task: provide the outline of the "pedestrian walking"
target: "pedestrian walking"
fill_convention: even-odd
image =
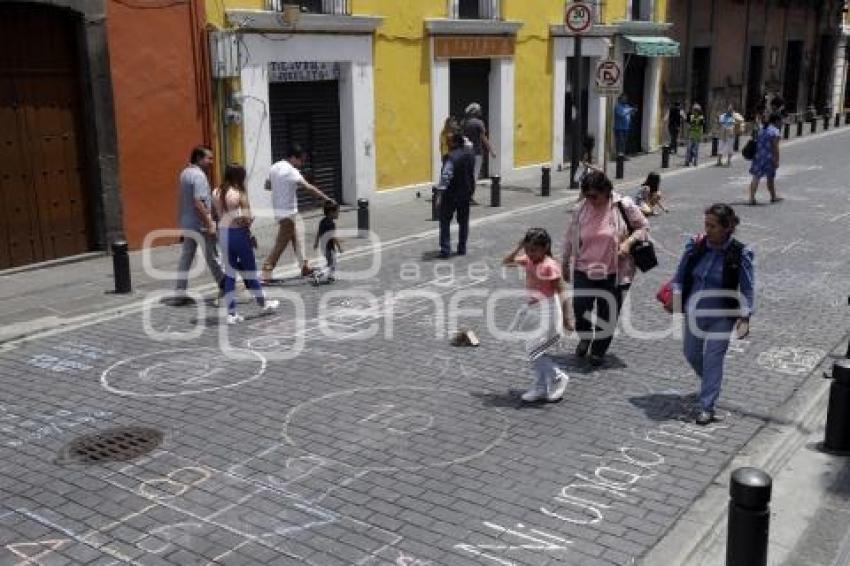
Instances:
[[[732,331],[736,331],[739,340],[749,335],[749,321],[754,308],[754,255],[752,250],[733,237],[740,220],[728,204],[714,204],[706,210],[704,219],[705,233],[689,238],[672,282],[673,300],[664,306],[670,312],[682,312],[686,313],[683,345],[685,358],[701,380],[697,424],[706,425],[715,420],[715,409],[723,378],[724,361]]]
[[[451,221],[456,212],[459,231],[457,251],[458,255],[465,255],[468,236],[469,222],[470,202],[475,185],[475,156],[464,148],[464,135],[457,133],[452,137],[452,148],[442,170],[440,186],[439,233],[440,257],[444,259],[449,257],[451,253],[450,230]]]
[[[591,171],[600,169],[595,165],[595,160],[594,156],[596,141],[595,137],[591,134],[586,134],[583,139],[581,156],[578,169],[576,171],[575,181],[580,187],[582,179]]]
[[[584,178],[581,187],[582,200],[572,214],[565,235],[562,271],[564,280],[573,284],[573,308],[576,329],[580,340],[575,354],[582,358],[589,355],[589,363],[594,366],[600,366],[611,343],[623,302],[632,282],[636,269],[631,250],[636,242],[647,238],[649,225],[645,217],[632,199],[613,192],[613,185],[604,173],[594,170]],[[590,314],[595,308],[597,325],[592,325]],[[635,230],[630,235],[629,225]]]
[[[691,165],[698,166],[699,148],[704,133],[705,121],[701,106],[696,102],[687,117],[688,131],[688,144],[686,156],[685,166]]]
[[[466,107],[465,112],[466,115],[462,127],[462,132],[472,143],[472,150],[474,154],[474,177],[475,181],[480,180],[483,163],[484,153],[485,150],[491,157],[495,158],[496,154],[487,135],[486,125],[483,120],[481,107],[479,103],[473,102]]]
[[[188,273],[196,255],[198,244],[202,245],[204,258],[210,272],[219,287],[219,295],[222,291],[224,282],[224,274],[219,263],[216,241],[216,227],[212,212],[210,184],[207,176],[213,161],[213,153],[211,149],[200,144],[191,151],[189,163],[182,171],[179,177],[179,223],[182,234],[182,244],[175,287],[175,296],[170,303],[177,305],[183,305],[193,302],[186,294],[188,286]]]
[[[761,177],[765,177],[771,203],[777,202],[783,199],[776,194],[775,179],[780,160],[779,145],[781,136],[780,129],[782,125],[782,118],[780,114],[774,113],[769,118],[766,126],[757,131],[756,146],[756,152],[750,168],[752,179],[749,189],[749,205],[757,204],[755,196],[759,186]]]
[[[235,287],[235,276],[238,271],[244,282],[263,312],[271,312],[279,307],[279,300],[267,300],[257,277],[257,268],[254,250],[256,242],[251,233],[250,228],[254,220],[245,186],[246,172],[243,166],[236,164],[231,164],[226,167],[222,185],[213,192],[213,203],[219,223],[222,247],[225,258],[224,293],[227,303],[227,324],[235,324],[245,319],[236,312]]]
[[[637,112],[637,109],[629,104],[627,96],[623,93],[619,98],[614,110],[615,118],[614,122],[615,136],[615,142],[617,155],[625,156],[626,154],[628,136],[631,128],[631,123],[633,115]]]
[[[718,116],[718,122],[720,129],[720,146],[718,156],[717,166],[721,166],[724,154],[726,157],[726,166],[730,167],[733,154],[734,154],[734,140],[736,135],[740,132],[740,128],[744,121],[743,116],[736,112],[733,105],[729,104],[726,111]]]
[[[530,228],[513,251],[503,259],[503,265],[516,265],[524,268],[527,300],[517,312],[511,325],[512,330],[522,332],[526,340],[526,353],[533,369],[534,379],[531,387],[520,398],[527,403],[540,401],[556,402],[562,399],[569,379],[568,375],[559,368],[548,352],[559,343],[564,333],[573,329],[566,291],[559,266],[552,256],[551,238],[544,228]]]
[[[633,197],[634,202],[640,209],[644,216],[652,216],[657,214],[656,210],[659,209],[666,213],[670,210],[665,207],[660,187],[661,176],[655,172],[650,172],[647,177],[644,183],[637,191]]]
[[[679,101],[675,101],[668,111],[667,120],[667,127],[669,136],[670,144],[669,146],[673,153],[673,154],[677,154],[678,146],[678,141],[683,122],[686,117]]]
[[[319,225],[313,249],[317,249],[321,243],[323,246],[324,255],[326,260],[326,267],[315,273],[313,283],[317,285],[324,283],[330,283],[336,280],[337,255],[343,251],[339,240],[336,236],[336,221],[339,216],[339,205],[335,203],[326,202],[323,208],[324,216]]]
[[[306,180],[299,171],[307,156],[300,145],[293,144],[287,150],[285,158],[272,165],[264,188],[272,192],[272,202],[275,218],[278,223],[278,230],[274,246],[263,264],[262,281],[267,282],[272,281],[272,272],[281,256],[290,243],[300,266],[302,276],[309,276],[313,272],[303,251],[303,224],[298,211],[297,190],[305,190],[324,202],[336,202]]]

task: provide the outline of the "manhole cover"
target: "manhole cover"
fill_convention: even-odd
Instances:
[[[107,429],[97,433],[80,437],[71,442],[64,450],[62,460],[84,463],[95,463],[117,461],[128,461],[148,453],[155,449],[162,441],[163,436],[161,432],[155,429],[142,427],[120,427]]]

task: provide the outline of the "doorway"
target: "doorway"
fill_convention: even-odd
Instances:
[[[702,108],[704,112],[708,112],[708,102],[711,58],[711,47],[699,47],[693,49],[692,79],[691,100],[691,104],[698,103]]]
[[[751,46],[749,52],[749,56],[747,78],[747,91],[745,109],[745,115],[747,120],[752,120],[755,116],[762,99],[762,91],[761,87],[763,70],[763,56],[764,50],[763,46]],[[789,102],[788,97],[785,102]]]
[[[564,132],[563,163],[570,163],[572,156],[573,122],[574,110],[573,89],[575,69],[573,64],[576,58],[567,58],[567,79],[565,95],[564,118]],[[590,58],[582,58],[583,69],[582,70],[582,102],[581,111],[583,119],[583,128],[580,136],[580,140],[584,139],[588,132],[589,127],[588,98],[588,91],[590,67]]]
[[[470,103],[477,102],[481,107],[482,119],[487,129],[488,138],[490,138],[489,123],[490,76],[491,66],[490,59],[451,59],[450,64],[449,109],[452,116],[456,117],[460,124],[463,120],[466,108]],[[487,152],[483,151],[484,161],[482,167],[482,176],[487,177],[489,164]]]
[[[626,154],[633,154],[642,152],[642,127],[645,109],[643,108],[647,62],[645,57],[630,54],[626,56],[623,86],[623,92],[626,96],[629,104],[636,109],[632,116],[629,132],[626,143]]]
[[[803,57],[803,53],[804,41],[788,41],[787,46],[785,62],[785,68],[783,90],[783,96],[786,106],[787,112],[796,113],[800,110],[799,105],[799,89],[801,74],[801,64]]]

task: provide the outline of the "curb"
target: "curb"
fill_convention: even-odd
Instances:
[[[850,336],[848,332],[810,373],[797,391],[771,413],[767,421],[718,473],[700,497],[684,512],[656,545],[636,563],[642,566],[699,566],[709,551],[725,531],[729,498],[729,480],[732,471],[743,466],[759,467],[772,476],[777,475],[793,454],[803,446],[816,425],[823,417],[822,408],[828,396],[831,382],[821,376],[824,367],[834,359],[843,357],[843,345]]]

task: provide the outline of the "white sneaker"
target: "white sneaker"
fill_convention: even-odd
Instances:
[[[521,395],[522,401],[530,403],[539,401],[547,397],[545,391],[533,387]]]
[[[266,300],[264,305],[261,309],[263,313],[273,312],[277,310],[280,305],[280,301],[275,299],[270,300]]]
[[[570,377],[562,371],[558,370],[556,374],[552,388],[548,395],[546,397],[547,401],[552,402],[556,402],[561,400],[565,392]]]
[[[227,324],[230,325],[234,325],[236,324],[244,321],[244,317],[238,314],[228,314],[227,317]]]

